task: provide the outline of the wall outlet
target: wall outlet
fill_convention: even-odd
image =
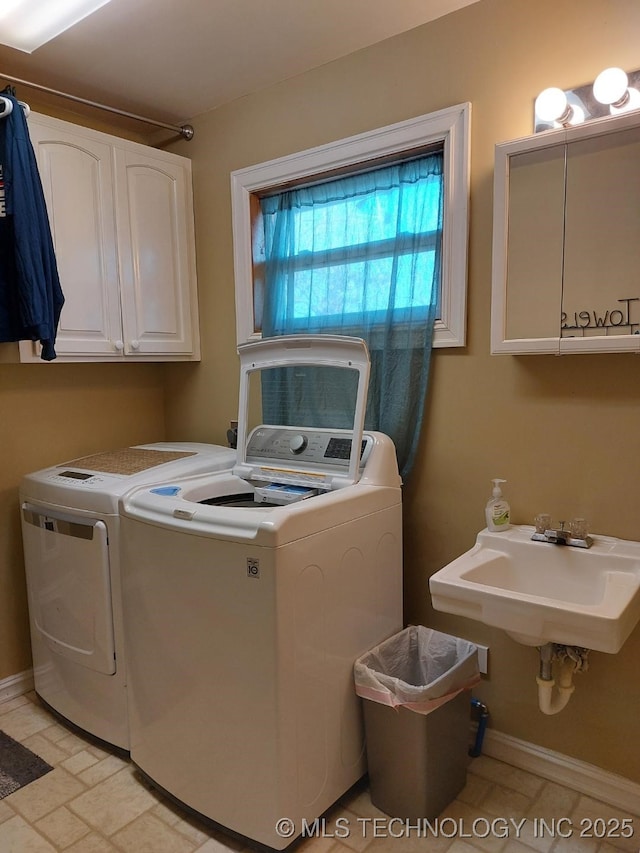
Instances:
[[[489,647],[482,645],[476,644],[478,651],[478,661],[479,669],[480,673],[486,675],[488,672],[488,659]]]

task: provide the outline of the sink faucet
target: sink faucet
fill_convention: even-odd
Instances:
[[[544,532],[545,540],[553,544],[568,544],[569,540],[571,537],[570,531],[564,529],[565,521],[559,521],[560,527],[555,529],[551,527]]]
[[[558,528],[546,527],[542,529],[538,526],[532,536],[532,540],[544,542],[559,545],[566,545],[575,547],[588,548],[593,544],[593,539],[584,532],[584,536],[574,536],[570,530],[565,530],[565,521],[559,521],[560,527]]]

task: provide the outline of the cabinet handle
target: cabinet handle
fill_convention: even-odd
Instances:
[[[131,341],[131,348],[134,350],[138,350],[140,346],[140,342],[137,340],[135,339]]]
[[[119,352],[123,351],[124,347],[124,345],[123,341],[119,340],[118,340],[114,342],[114,346],[115,350]]]

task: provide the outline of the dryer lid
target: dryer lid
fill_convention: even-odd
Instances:
[[[370,361],[366,342],[360,338],[336,335],[290,335],[268,338],[239,345],[238,350],[241,362],[238,431],[237,464],[233,472],[246,479],[251,477],[253,467],[246,457],[250,434],[259,424],[250,425],[250,414],[256,404],[251,398],[251,378],[259,371],[261,380],[265,372],[298,367],[317,368],[321,371],[349,371],[356,376],[357,383],[352,394],[345,394],[338,401],[341,419],[348,416],[347,433],[351,438],[348,473],[336,475],[332,487],[356,483],[360,474],[363,435],[370,369]],[[268,427],[280,427],[300,432],[303,439],[305,429],[345,427],[345,424],[273,422],[269,420]],[[287,377],[288,387],[283,396],[309,393],[303,382],[313,382],[313,371],[303,371],[294,379],[303,385],[291,391],[291,377]],[[262,382],[261,389],[264,395],[266,387],[277,387],[277,382],[267,386]],[[286,414],[277,421],[288,420]]]

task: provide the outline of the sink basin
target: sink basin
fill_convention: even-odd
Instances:
[[[640,543],[603,536],[593,536],[593,546],[588,549],[532,541],[533,527],[521,525],[501,533],[493,533],[486,530],[478,534],[475,546],[432,576],[429,582],[434,609],[468,617],[501,629],[518,642],[535,646],[551,642],[582,647],[609,653],[617,653],[640,619]]]

